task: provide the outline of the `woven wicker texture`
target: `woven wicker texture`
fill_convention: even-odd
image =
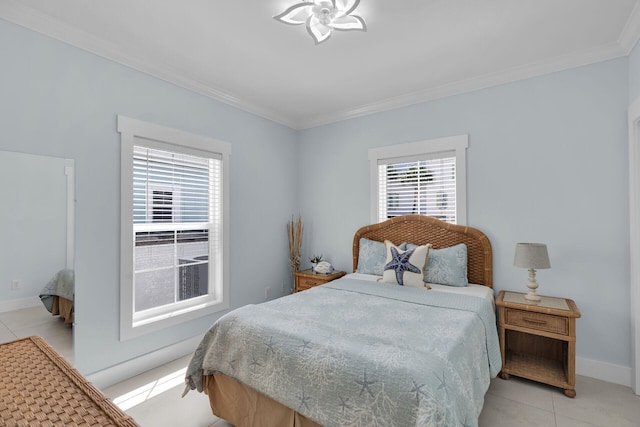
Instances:
[[[40,337],[29,337],[0,345],[0,425],[10,427],[40,426],[44,427],[109,426],[139,426],[116,406],[103,394],[89,382]]]
[[[420,245],[431,243],[435,249],[453,246],[462,243],[466,244],[468,253],[468,279],[470,283],[478,284],[492,287],[492,250],[490,242],[485,234],[474,228],[448,223],[435,218],[422,215],[406,215],[393,218],[383,222],[363,227],[355,233],[353,244],[353,268],[356,272],[359,253],[359,240],[363,238],[382,242],[388,240],[397,245],[405,242]]]

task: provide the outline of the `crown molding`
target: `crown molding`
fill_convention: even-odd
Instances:
[[[159,66],[151,62],[142,60],[135,56],[124,53],[116,45],[95,37],[85,32],[61,22],[15,0],[3,0],[0,4],[0,18],[76,47],[130,68],[224,103],[244,111],[286,126],[290,128],[295,128],[296,123],[287,117],[277,114],[272,110],[248,102],[237,97],[230,93],[197,80],[184,76],[183,73],[165,64]]]
[[[625,53],[625,55],[629,55],[637,43],[640,38],[640,2],[637,2],[628,19],[618,39],[618,43],[620,47]]]
[[[306,129],[391,110],[447,97],[484,89],[504,84],[527,79],[565,70],[621,57],[627,55],[618,43],[612,43],[598,48],[572,54],[555,57],[543,62],[533,63],[507,69],[502,71],[459,81],[395,97],[322,116],[318,116],[311,120],[298,123],[299,129]]]

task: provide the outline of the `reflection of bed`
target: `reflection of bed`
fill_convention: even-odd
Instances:
[[[54,275],[48,283],[44,287],[40,293],[39,297],[46,308],[54,315],[59,315],[67,324],[73,324],[74,304],[74,271],[70,269],[62,269]]]
[[[431,244],[437,249],[464,243],[468,251],[468,282],[484,286],[469,289],[485,290],[484,298],[459,294],[463,288],[450,288],[455,292],[424,289],[395,286],[364,279],[364,275],[350,275],[319,287],[255,306],[245,306],[224,316],[215,323],[197,348],[187,372],[187,386],[208,393],[213,413],[237,426],[333,426],[476,425],[490,380],[501,368],[493,307],[491,246],[485,235],[476,229],[452,225],[425,216],[409,215],[359,229],[354,238],[354,271],[359,266],[361,237],[380,242],[387,239],[395,243]]]

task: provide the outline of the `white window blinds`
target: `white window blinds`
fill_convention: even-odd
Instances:
[[[209,153],[195,155],[135,145],[133,149],[133,216],[135,240],[134,251],[135,273],[134,277],[135,313],[150,310],[187,300],[207,295],[211,292],[209,282],[210,272],[215,274],[217,253],[220,247],[221,227],[221,160]]]
[[[433,154],[428,156],[387,159],[379,159],[378,164],[378,205],[379,221],[407,214],[418,214],[431,216],[452,223],[456,223],[456,158],[454,152]]]
[[[173,152],[134,145],[133,184],[134,224],[166,222],[179,223],[209,222],[219,216],[219,212],[211,202],[220,196],[220,159]]]

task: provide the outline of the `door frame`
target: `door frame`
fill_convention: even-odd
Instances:
[[[634,392],[640,395],[640,97],[630,105],[628,112],[629,152],[629,183],[630,233],[630,312],[632,356],[631,385]]]

